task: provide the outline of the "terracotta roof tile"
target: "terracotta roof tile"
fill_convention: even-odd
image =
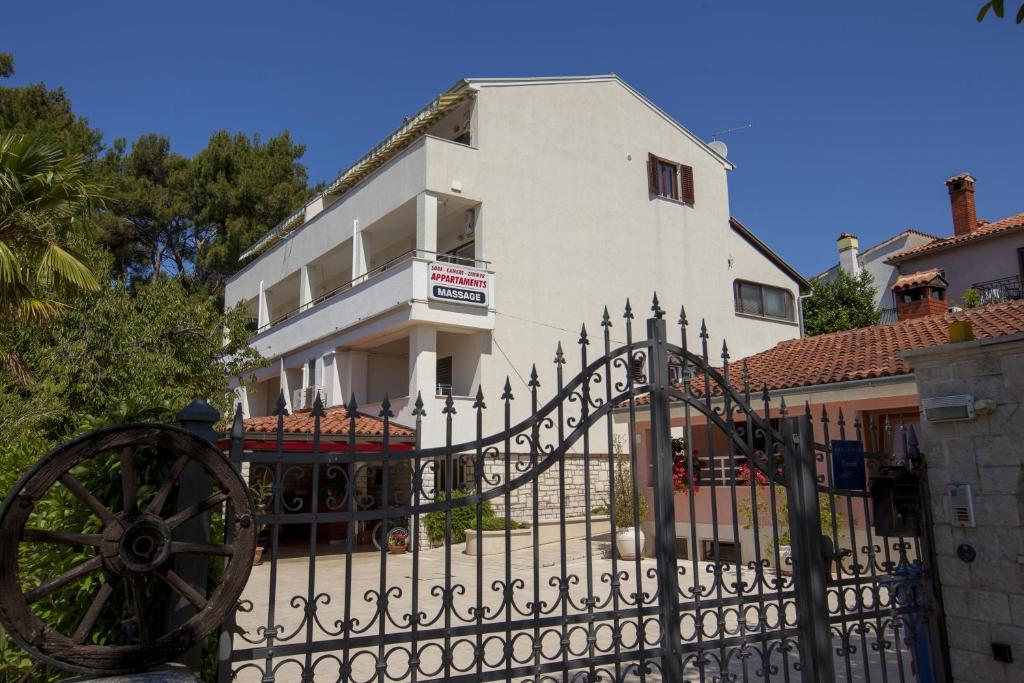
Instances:
[[[350,432],[350,421],[348,411],[344,406],[325,408],[320,424],[321,434],[325,436],[339,436],[348,437]],[[283,417],[284,434],[301,435],[313,435],[314,419],[309,411],[299,411]],[[356,437],[380,437],[384,435],[384,423],[382,419],[357,412],[355,421]],[[247,434],[266,433],[276,433],[278,418],[275,414],[270,416],[252,417],[244,420],[244,429]],[[389,433],[391,437],[415,437],[415,431],[395,423],[390,423]]]
[[[944,287],[947,283],[943,277],[941,269],[933,268],[904,275],[900,275],[890,289],[894,290],[927,284],[937,279],[942,280]]]
[[[943,249],[986,238],[1002,233],[1017,230],[1024,230],[1024,212],[991,222],[980,222],[976,230],[966,234],[937,239],[928,243],[900,251],[889,258],[887,262],[892,263],[899,262],[918,255],[936,250]]]
[[[988,338],[1024,332],[1024,301],[1011,301],[968,310],[792,340],[782,342],[770,349],[746,358],[751,392],[760,392],[765,386],[770,391],[908,374],[911,370],[898,354],[902,351],[930,347],[948,343],[948,323],[958,320],[970,320],[976,338]],[[730,364],[730,381],[737,390],[742,390],[741,359]],[[698,376],[691,383],[691,389],[699,395],[703,392],[703,378]],[[636,404],[643,405],[649,403],[649,396],[640,396]]]

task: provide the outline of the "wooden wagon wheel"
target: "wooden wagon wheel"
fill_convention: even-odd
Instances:
[[[21,646],[39,659],[64,670],[86,673],[113,674],[142,670],[168,661],[188,651],[217,628],[236,605],[251,570],[255,544],[254,508],[247,486],[231,464],[213,445],[186,431],[165,425],[132,424],[98,430],[61,446],[36,463],[11,492],[0,509],[0,623]],[[93,573],[101,573],[105,580],[97,585],[93,601],[72,634],[62,633],[39,618],[30,607],[60,589]],[[95,548],[94,556],[25,591],[19,576],[19,545],[29,543]],[[103,525],[97,533],[26,527],[35,506],[58,482],[89,510]],[[120,482],[124,503],[120,511],[110,510],[71,474],[72,469],[90,459],[116,452],[121,464]],[[93,645],[87,640],[120,582],[139,628],[137,642],[121,645]],[[178,627],[158,634],[148,626],[144,596],[147,581],[162,581],[162,588],[184,597],[195,607],[195,613]],[[175,538],[175,530],[185,522],[227,503],[233,511],[233,526],[223,543],[187,543]],[[220,581],[210,592],[194,588],[173,570],[172,558],[176,555],[225,557],[227,561]],[[199,465],[213,481],[213,494],[185,510],[173,511],[169,502],[177,482],[188,465]],[[140,504],[135,449],[170,455],[170,471],[152,497]]]

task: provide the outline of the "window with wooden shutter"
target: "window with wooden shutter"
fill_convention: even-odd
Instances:
[[[452,369],[452,358],[451,356],[436,359],[436,371],[437,395],[450,395],[452,392],[453,376]]]
[[[694,184],[692,167],[661,158],[649,153],[648,165],[649,192],[655,196],[684,202],[692,205],[694,201]]]
[[[692,167],[685,165],[680,165],[681,195],[681,200],[685,203],[693,205],[695,201],[693,171]]]

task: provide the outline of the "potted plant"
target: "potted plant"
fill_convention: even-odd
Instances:
[[[267,505],[273,493],[273,484],[265,475],[255,480],[250,484],[250,489],[257,515],[266,513]],[[260,536],[265,526],[261,524],[256,525],[257,546],[255,547],[253,565],[257,566],[262,564],[262,556],[265,548],[260,543]]]
[[[388,549],[390,554],[403,554],[407,551],[408,537],[408,532],[405,528],[396,527],[389,532],[388,537]]]
[[[699,452],[695,449],[693,450],[692,471],[691,471],[685,438],[672,438],[673,460],[673,489],[680,493],[687,493],[691,490],[695,491],[699,490],[699,484],[703,477],[703,470],[707,465],[706,461],[695,459]]]
[[[624,457],[619,457],[616,466],[613,494],[614,498],[617,533],[616,538],[616,549],[621,559],[632,560],[642,555],[645,540],[645,536],[639,524],[647,517],[648,505],[646,498],[638,493],[633,480],[632,471]]]

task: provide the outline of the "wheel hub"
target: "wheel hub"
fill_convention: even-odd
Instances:
[[[165,564],[171,554],[171,531],[160,517],[146,513],[137,513],[133,515],[121,515],[105,529],[102,553],[104,562],[108,569],[120,575],[133,574],[144,574],[156,571]]]

